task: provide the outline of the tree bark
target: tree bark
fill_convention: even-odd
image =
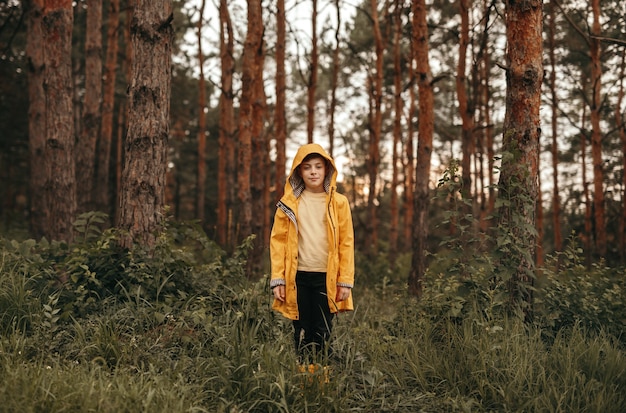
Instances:
[[[230,219],[233,198],[235,168],[234,149],[234,133],[235,123],[233,98],[234,48],[233,29],[226,0],[221,0],[219,9],[220,19],[220,50],[221,72],[221,92],[219,102],[219,126],[218,147],[219,155],[218,160],[217,231],[217,238],[220,245],[225,248],[230,247],[232,243]]]
[[[45,97],[43,76],[44,72],[44,56],[42,23],[44,0],[29,0],[24,3],[27,26],[27,51],[29,64],[28,69],[29,119],[28,123],[30,162],[30,230],[33,237],[38,239],[45,235],[47,213],[40,192],[45,187],[46,177],[46,171],[44,165],[44,155],[46,139],[45,132],[46,101]]]
[[[626,70],[626,51],[623,51],[620,69],[620,82],[618,94],[618,98],[615,110],[615,120],[622,148],[622,193],[621,197],[622,203],[621,208],[619,240],[620,250],[620,259],[622,264],[626,264],[626,125],[625,125],[622,113],[622,105],[624,98],[624,77]]]
[[[198,120],[197,143],[197,182],[196,205],[196,217],[203,225],[205,218],[205,202],[206,192],[205,188],[206,178],[206,117],[205,113],[206,101],[206,92],[204,72],[204,57],[202,49],[202,40],[203,18],[206,0],[202,0],[200,6],[197,27],[197,40],[199,68],[199,75],[198,86],[199,90],[198,99]]]
[[[242,63],[242,93],[240,102],[238,172],[239,228],[239,242],[252,234],[252,204],[251,181],[252,142],[254,131],[254,100],[257,93],[256,82],[261,80],[254,77],[258,75],[255,68],[257,52],[262,48],[262,33],[263,29],[261,11],[261,5],[259,0],[248,0],[248,29],[244,45]]]
[[[310,59],[310,70],[307,88],[307,137],[308,143],[313,143],[313,139],[315,123],[316,94],[318,74],[318,55],[317,22],[317,17],[318,13],[317,6],[317,0],[312,0],[312,7],[311,28],[312,32],[311,37],[312,47]]]
[[[253,86],[251,130],[252,164],[255,170],[251,175],[251,196],[252,210],[251,233],[256,235],[248,262],[248,276],[257,280],[262,275],[263,261],[263,252],[269,240],[268,225],[269,225],[268,204],[269,187],[265,185],[267,173],[261,172],[269,170],[269,152],[264,129],[264,123],[266,107],[266,98],[263,77],[265,52],[263,35],[264,31],[261,3],[260,0],[254,11],[256,46],[254,50],[254,64],[252,68],[254,82]]]
[[[402,90],[402,72],[400,42],[402,34],[402,6],[400,1],[395,1],[395,7],[393,16],[394,28],[393,44],[394,80],[394,109],[393,132],[392,159],[392,174],[390,208],[390,214],[391,220],[389,234],[389,263],[391,268],[394,269],[398,251],[398,228],[399,222],[398,199],[397,189],[398,185],[398,176],[399,172],[398,167],[399,160],[398,147],[402,140],[402,136],[401,122],[403,113]]]
[[[72,35],[73,13],[71,0],[53,1],[44,1],[42,21],[43,47],[43,87],[46,101],[45,108],[44,133],[45,139],[42,160],[44,171],[43,187],[34,188],[34,195],[42,197],[44,213],[44,235],[49,239],[71,242],[73,238],[73,222],[76,212],[76,180],[75,176],[73,112],[72,95],[73,86],[71,52],[72,48]]]
[[[596,251],[602,257],[606,256],[607,246],[607,241],[605,217],[605,205],[603,185],[604,181],[604,176],[602,154],[601,110],[602,104],[601,100],[602,78],[601,46],[599,36],[601,36],[600,15],[600,0],[592,0],[591,4],[593,15],[593,21],[591,29],[590,46],[591,68],[591,82],[592,92],[590,113],[592,132],[591,142],[594,177],[593,175],[594,189],[593,199],[594,211],[594,219],[596,238]]]
[[[373,25],[375,48],[375,73],[371,76],[370,95],[371,107],[370,112],[370,117],[371,121],[367,165],[369,180],[369,186],[367,210],[367,242],[366,246],[368,255],[376,255],[378,248],[378,230],[377,205],[377,182],[380,163],[380,138],[382,126],[382,98],[384,51],[384,46],[378,13],[376,0],[370,0]]]
[[[499,251],[502,255],[500,265],[500,272],[508,282],[512,304],[517,305],[522,309],[527,317],[531,315],[532,295],[529,287],[532,283],[535,271],[534,254],[536,245],[535,224],[535,214],[538,192],[538,173],[540,126],[541,87],[543,76],[542,47],[542,1],[536,0],[521,3],[511,0],[506,1],[506,27],[507,33],[506,110],[503,128],[503,153],[498,196],[503,201],[499,213],[500,226],[504,228],[503,234],[499,234]]]
[[[276,57],[276,96],[275,119],[274,123],[276,144],[275,179],[275,201],[278,202],[283,195],[286,176],[286,138],[287,134],[286,127],[286,84],[285,61],[286,31],[286,13],[284,0],[277,0],[277,40],[275,49]]]
[[[429,58],[429,48],[426,5],[424,0],[413,1],[412,9],[413,13],[413,34],[412,41],[415,52],[416,70],[416,78],[418,85],[418,110],[419,116],[417,162],[415,174],[415,213],[412,225],[412,234],[413,251],[411,268],[408,280],[408,289],[410,296],[421,297],[423,290],[423,284],[426,268],[425,255],[428,230],[428,223],[427,219],[430,195],[429,186],[432,148],[434,129],[434,96]]]
[[[457,68],[456,85],[458,104],[459,102],[459,112],[462,122],[461,134],[462,156],[461,164],[462,182],[461,192],[464,199],[470,199],[471,195],[471,157],[474,152],[473,131],[474,127],[473,120],[473,105],[470,105],[467,90],[467,80],[466,69],[467,51],[469,43],[469,16],[470,0],[459,0],[461,23],[459,37],[459,56]]]
[[[553,221],[554,247],[556,251],[562,251],[563,247],[561,224],[561,210],[559,181],[558,136],[558,99],[556,77],[556,58],[555,51],[556,45],[555,41],[556,29],[555,18],[556,20],[556,6],[553,0],[550,3],[547,35],[548,39],[548,51],[550,66],[550,79],[549,83],[551,100],[551,124],[552,142],[551,146],[552,164],[552,182],[553,186],[552,191]]]
[[[102,0],[87,0],[85,54],[85,90],[81,133],[76,145],[76,179],[78,188],[77,197],[78,211],[82,213],[95,209],[94,196],[96,145],[100,130],[102,114],[101,110],[102,90]]]
[[[137,0],[131,25],[131,34],[133,53],[132,79],[129,89],[129,123],[127,137],[124,147],[125,151],[124,169],[122,173],[119,227],[129,233],[121,240],[122,246],[129,248],[134,242],[152,250],[156,242],[157,233],[162,227],[164,215],[167,155],[171,85],[171,76],[173,29],[172,25],[173,13],[171,0]]]
[[[103,88],[100,136],[97,142],[95,177],[96,183],[94,194],[95,208],[112,215],[113,211],[110,202],[110,162],[112,150],[113,130],[113,120],[115,100],[115,91],[117,71],[120,13],[120,7],[119,0],[110,0],[107,24],[106,47]]]
[[[329,109],[330,116],[328,128],[329,142],[329,154],[332,158],[334,151],[335,129],[335,118],[337,106],[337,91],[340,66],[340,41],[341,17],[341,7],[340,0],[335,1],[337,24],[335,31],[335,46],[333,50],[332,58],[331,81],[330,89],[331,95]]]
[[[416,109],[415,104],[416,98],[415,94],[416,72],[414,68],[415,57],[415,43],[411,40],[410,51],[410,55],[407,64],[409,75],[409,97],[408,122],[405,147],[405,156],[406,156],[404,172],[404,234],[403,233],[405,247],[410,247],[412,243],[413,223],[414,216],[415,166],[414,139],[414,121]]]

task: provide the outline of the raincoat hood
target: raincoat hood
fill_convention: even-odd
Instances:
[[[300,165],[308,155],[315,154],[321,155],[326,161],[327,170],[324,182],[324,189],[326,193],[329,193],[331,189],[336,187],[337,171],[334,161],[326,151],[318,144],[312,143],[300,147],[294,159],[290,173],[285,185],[284,193],[287,197],[290,193],[297,199],[305,188],[304,181],[297,171]]]

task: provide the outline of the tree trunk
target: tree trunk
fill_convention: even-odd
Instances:
[[[584,219],[584,225],[583,246],[585,253],[585,261],[587,269],[591,267],[592,251],[592,240],[593,236],[592,231],[592,203],[588,189],[587,166],[587,142],[587,138],[583,132],[585,125],[584,121],[585,117],[585,107],[583,107],[583,111],[581,133],[581,161],[583,190],[583,196],[585,208]]]
[[[101,123],[102,75],[102,0],[87,0],[87,7],[85,50],[85,90],[81,133],[76,145],[76,179],[78,188],[77,197],[78,211],[82,213],[95,209],[94,197],[96,145],[99,135]]]
[[[242,93],[240,101],[238,168],[239,230],[239,242],[252,234],[252,205],[251,182],[252,142],[254,131],[254,99],[257,93],[256,82],[263,80],[254,78],[258,75],[255,68],[257,52],[262,48],[262,32],[263,28],[261,12],[261,5],[259,0],[248,0],[248,29],[244,45],[242,63]]]
[[[307,88],[307,137],[308,143],[313,143],[314,128],[315,124],[316,91],[317,87],[318,71],[317,19],[317,0],[312,0],[312,15],[311,19],[312,25],[312,32],[311,36],[312,46],[310,61],[310,70]]]
[[[44,235],[49,239],[71,242],[73,238],[73,222],[76,212],[76,180],[75,176],[73,112],[72,97],[72,64],[71,60],[73,13],[71,0],[44,1],[42,25],[43,29],[43,84],[46,102],[44,128],[45,140],[42,161],[45,177],[42,188],[34,188],[34,195],[42,197],[45,214]]]
[[[459,37],[459,55],[457,69],[456,83],[457,97],[459,105],[459,112],[462,122],[461,142],[462,148],[461,172],[462,174],[462,186],[461,191],[463,198],[469,200],[471,196],[471,157],[474,152],[473,137],[474,122],[473,121],[473,105],[470,105],[468,100],[466,67],[467,53],[469,42],[469,14],[470,0],[459,0],[461,23]]]
[[[197,40],[199,67],[199,76],[198,85],[199,89],[198,100],[198,117],[197,148],[198,152],[197,157],[197,182],[196,205],[196,217],[204,226],[205,214],[205,199],[206,193],[205,189],[206,177],[206,117],[205,113],[206,101],[206,92],[204,72],[204,57],[202,49],[202,40],[203,18],[205,7],[205,0],[202,0],[199,11],[199,17],[197,25]]]
[[[551,147],[553,176],[552,182],[553,186],[552,191],[553,221],[554,247],[556,251],[562,251],[563,247],[562,236],[562,232],[560,222],[561,211],[559,191],[559,174],[558,167],[559,163],[558,156],[558,99],[556,77],[556,60],[555,51],[556,45],[555,41],[556,29],[555,19],[556,15],[554,0],[550,1],[547,37],[548,37],[548,52],[550,64],[550,84],[549,82],[551,101],[551,124],[552,142]]]
[[[544,246],[543,242],[544,236],[544,220],[541,183],[541,177],[539,173],[537,175],[537,184],[536,215],[536,229],[537,233],[535,251],[536,249],[535,258],[535,266],[539,269],[543,266],[544,262]],[[537,161],[540,162],[540,159]]]
[[[150,249],[154,247],[158,231],[162,228],[164,215],[168,135],[169,135],[169,111],[170,105],[173,29],[172,25],[173,13],[171,0],[150,1],[146,0],[137,0],[131,25],[131,34],[133,53],[132,79],[129,89],[129,123],[124,155],[125,159],[122,173],[119,227],[129,233],[122,241],[122,246],[129,248],[134,242]]]
[[[395,7],[393,16],[394,20],[393,54],[394,68],[394,112],[393,135],[392,158],[392,173],[390,209],[391,220],[389,234],[389,263],[391,268],[394,269],[398,251],[398,232],[399,218],[397,189],[398,185],[398,166],[399,160],[398,151],[398,147],[402,139],[401,122],[403,113],[402,96],[402,78],[400,41],[402,34],[402,9],[400,1],[395,1]]]
[[[269,207],[267,203],[269,191],[266,181],[267,174],[262,172],[269,170],[269,154],[264,127],[266,95],[264,89],[263,73],[264,67],[264,42],[263,37],[264,31],[260,1],[254,12],[256,45],[253,64],[254,94],[252,98],[252,117],[251,121],[252,145],[252,164],[255,168],[255,173],[251,173],[251,193],[252,213],[251,232],[256,235],[248,262],[248,276],[257,280],[262,275],[263,263],[263,253],[270,237],[267,231],[266,221],[269,221],[267,213]]]
[[[110,216],[113,213],[109,199],[110,193],[109,177],[113,135],[113,121],[115,98],[115,91],[118,57],[119,28],[120,18],[120,7],[119,0],[110,0],[107,27],[105,64],[104,71],[103,93],[101,123],[101,133],[97,141],[96,162],[96,184],[94,193],[95,209],[107,212]]]
[[[538,172],[540,125],[541,86],[543,77],[542,48],[542,3],[538,0],[523,3],[507,0],[506,7],[507,50],[506,95],[506,110],[503,128],[503,153],[498,195],[503,205],[500,209],[499,219],[503,232],[499,241],[501,257],[500,272],[508,282],[512,304],[520,307],[528,318],[531,314],[532,296],[530,286],[533,281],[535,266],[533,257],[536,245],[535,226],[535,214],[538,192]]]
[[[220,17],[220,49],[221,71],[221,93],[219,101],[219,130],[218,143],[219,149],[217,183],[218,187],[217,204],[217,238],[220,245],[225,248],[230,247],[232,242],[231,233],[231,227],[229,218],[233,199],[231,192],[235,186],[233,182],[234,176],[234,132],[235,124],[233,98],[234,46],[233,31],[229,12],[226,0],[221,0],[219,9]]]
[[[44,4],[44,0],[27,0],[25,4],[27,30],[28,78],[28,85],[29,103],[28,122],[30,162],[30,230],[33,237],[38,239],[45,235],[47,215],[41,192],[45,186],[46,178],[46,171],[44,163],[44,154],[46,142],[45,128],[46,104],[43,79],[44,71],[44,55],[42,17]]]
[[[411,247],[412,242],[414,207],[414,194],[415,188],[414,184],[415,174],[414,132],[415,104],[416,97],[415,94],[416,72],[414,68],[415,57],[415,43],[411,40],[410,52],[410,56],[407,62],[409,77],[409,99],[408,122],[405,150],[406,161],[404,173],[404,208],[405,212],[404,217],[404,242],[405,248]]]
[[[622,148],[622,192],[621,201],[622,199],[620,222],[619,226],[620,232],[619,231],[620,258],[622,265],[626,264],[626,125],[625,125],[622,113],[622,105],[624,98],[624,77],[626,69],[626,52],[623,52],[620,68],[620,81],[617,104],[615,110],[615,119]]]
[[[117,123],[118,129],[114,166],[115,178],[115,193],[114,214],[115,219],[114,225],[119,228],[119,219],[121,215],[122,183],[122,172],[125,162],[124,146],[129,128],[129,103],[128,99],[124,99],[119,106]],[[135,6],[137,0],[126,0],[126,23],[124,26],[123,35],[125,50],[125,55],[122,64],[122,72],[125,74],[126,84],[130,85],[132,81],[132,71],[134,59],[133,45],[131,38],[131,28]]]
[[[340,40],[341,18],[341,9],[340,0],[335,0],[337,24],[335,31],[335,46],[333,50],[331,76],[331,82],[330,86],[331,98],[329,108],[330,117],[328,126],[329,142],[329,155],[333,158],[335,134],[335,119],[337,104],[337,94],[338,80],[340,68],[339,66],[340,62],[339,58],[340,54]]]
[[[596,236],[596,249],[601,258],[606,255],[607,247],[607,240],[605,220],[605,206],[603,185],[604,179],[602,152],[601,109],[602,104],[601,99],[601,91],[602,85],[601,80],[602,74],[601,49],[600,44],[601,28],[599,20],[600,16],[600,0],[592,0],[591,5],[593,13],[593,22],[591,30],[590,45],[591,69],[591,82],[592,92],[590,113],[592,130],[591,145],[592,149],[594,192],[593,198],[594,210],[594,220]]]
[[[286,176],[286,86],[285,59],[286,33],[286,21],[285,0],[278,0],[276,17],[277,21],[277,40],[275,49],[276,57],[276,96],[275,119],[274,123],[275,127],[276,150],[275,173],[275,199],[277,203],[283,195]]]
[[[373,24],[376,60],[375,67],[375,72],[372,78],[370,88],[370,97],[371,105],[370,116],[371,120],[369,145],[367,165],[369,180],[369,186],[367,210],[367,253],[374,256],[377,252],[378,236],[377,199],[377,185],[378,173],[380,162],[380,138],[382,126],[382,89],[383,81],[384,45],[381,32],[376,0],[371,0],[370,2]]]
[[[417,162],[415,174],[415,213],[412,225],[413,239],[413,251],[411,268],[408,280],[408,291],[412,296],[421,297],[423,290],[423,284],[426,268],[425,255],[428,230],[428,223],[427,219],[430,195],[429,183],[434,126],[434,96],[429,58],[429,49],[427,19],[427,12],[425,0],[418,0],[413,2],[413,34],[412,41],[415,52],[416,70],[416,77],[418,84],[418,110],[419,116]]]

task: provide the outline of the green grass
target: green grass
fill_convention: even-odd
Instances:
[[[356,311],[339,315],[335,322],[334,347],[341,360],[331,362],[328,381],[321,370],[311,374],[299,372],[291,343],[291,324],[270,310],[271,299],[266,279],[251,284],[240,276],[245,260],[236,254],[230,258],[210,253],[212,262],[195,262],[187,249],[182,256],[162,254],[155,258],[122,257],[105,269],[108,257],[117,257],[105,243],[90,244],[64,254],[27,244],[4,248],[0,255],[0,412],[484,412],[585,412],[620,413],[626,410],[626,363],[623,338],[609,332],[620,331],[623,273],[600,269],[588,275],[583,268],[568,272],[566,279],[552,273],[553,282],[546,282],[534,324],[527,324],[501,310],[496,292],[482,288],[480,283],[433,277],[420,303],[404,295],[404,291],[388,280],[379,285],[359,286],[355,291]],[[131,267],[135,273],[133,284],[114,284],[104,276]],[[72,275],[60,284],[59,273]],[[597,287],[602,281],[610,290]]]

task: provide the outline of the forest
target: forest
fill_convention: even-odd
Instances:
[[[621,412],[626,410],[626,171],[626,3],[620,0],[493,0],[73,0],[1,0],[0,11],[0,394],[2,411],[377,412]],[[271,310],[268,249],[272,219],[297,147],[314,142],[323,146],[339,166],[338,190],[349,198],[354,225],[356,258],[355,311],[338,316],[333,339],[340,358],[327,361],[329,370],[299,372],[290,343],[290,324]]]

